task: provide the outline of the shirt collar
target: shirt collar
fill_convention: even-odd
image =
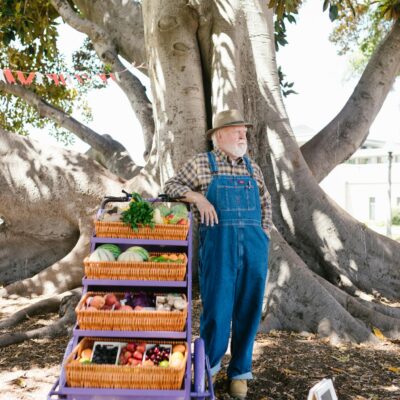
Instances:
[[[229,157],[225,152],[218,148],[213,150],[218,159],[222,160],[233,166],[242,164],[244,161],[243,157],[239,157],[237,160],[233,161],[229,158]]]

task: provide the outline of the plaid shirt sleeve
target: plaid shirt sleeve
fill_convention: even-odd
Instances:
[[[272,222],[272,205],[271,196],[266,187],[261,169],[256,163],[252,163],[254,170],[254,177],[256,180],[259,188],[260,194],[260,198],[262,217],[262,222],[261,220],[263,230],[264,230],[270,239],[271,232],[273,223]]]
[[[182,196],[189,191],[196,191],[199,185],[198,179],[197,168],[196,156],[185,163],[181,169],[171,178],[166,182],[164,186],[164,190],[169,196],[174,197]]]

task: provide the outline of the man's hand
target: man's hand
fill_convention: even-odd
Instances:
[[[218,217],[215,209],[213,205],[209,202],[205,196],[200,193],[190,191],[185,193],[184,201],[190,202],[195,204],[199,211],[201,219],[201,223],[203,223],[207,226],[209,225],[214,226],[214,224],[218,224]]]

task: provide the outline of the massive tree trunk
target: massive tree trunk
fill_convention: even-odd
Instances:
[[[205,109],[215,112],[231,107],[240,108],[254,125],[249,139],[251,153],[263,170],[274,201],[274,222],[286,242],[285,246],[272,247],[268,296],[278,280],[285,288],[285,295],[281,294],[272,308],[267,308],[263,325],[267,330],[278,325],[272,315],[281,315],[279,327],[316,331],[339,338],[348,338],[358,341],[372,338],[368,321],[360,322],[356,311],[352,314],[342,296],[352,295],[357,306],[352,309],[357,310],[362,306],[358,299],[381,295],[394,299],[399,291],[400,272],[397,266],[399,244],[371,232],[340,209],[321,189],[304,160],[293,135],[281,97],[275,57],[272,13],[262,1],[224,1],[216,3],[203,1],[199,4],[191,3],[197,12],[200,25],[197,36],[200,43],[205,93],[210,92],[212,96],[206,99]],[[149,72],[153,85],[153,94],[165,120],[175,118],[174,107],[180,100],[180,91],[175,91],[176,96],[165,90],[165,72],[176,69],[176,58],[160,56],[160,46],[171,51],[186,27],[181,21],[189,21],[184,1],[170,2],[168,8],[158,11],[153,1],[143,3],[145,22],[149,22],[154,31],[145,31],[147,46],[151,48],[149,65],[157,64],[158,68]],[[399,334],[399,322],[391,317],[382,328],[387,334],[396,338]],[[342,289],[337,291],[325,289],[319,279],[309,279],[307,268],[326,280],[326,286],[334,285]],[[169,127],[160,123],[155,133],[161,137],[168,133]],[[182,148],[186,144],[179,135],[174,135],[174,148]],[[179,82],[185,82],[185,74],[193,76],[193,70],[179,70]],[[297,266],[291,253],[295,252],[304,267],[301,271],[294,270]],[[197,55],[198,45],[186,45],[193,58]],[[182,156],[171,158],[175,170],[181,165]],[[169,36],[161,29],[166,19],[171,23]],[[319,307],[310,307],[310,298],[318,298]],[[390,314],[390,309],[383,307],[379,313]],[[170,172],[169,165],[163,164],[167,176]],[[297,283],[293,285],[293,276]],[[186,43],[191,43],[187,36]]]
[[[325,145],[318,143],[309,146],[305,160],[294,138],[281,96],[275,56],[272,10],[267,10],[267,2],[259,0],[230,1],[146,0],[142,2],[143,18],[138,15],[138,6],[135,2],[108,1],[106,11],[103,2],[75,1],[95,27],[88,26],[71,13],[65,2],[53,0],[65,19],[89,34],[98,30],[107,37],[99,41],[96,33],[91,36],[98,46],[112,52],[118,49],[128,60],[142,62],[144,54],[134,40],[127,41],[126,26],[116,23],[128,18],[138,39],[145,38],[147,65],[153,93],[154,136],[152,152],[145,167],[133,179],[126,181],[110,173],[88,158],[65,151],[41,149],[37,143],[0,131],[1,170],[0,175],[1,193],[0,218],[0,280],[8,285],[0,293],[6,295],[17,293],[22,295],[62,293],[79,285],[82,274],[81,261],[86,253],[94,212],[104,194],[118,194],[123,187],[155,196],[161,186],[191,155],[206,150],[205,132],[214,113],[229,108],[239,108],[254,125],[249,135],[249,152],[262,168],[273,202],[275,228],[272,234],[268,284],[266,290],[264,318],[260,328],[267,331],[274,328],[312,331],[335,340],[374,341],[371,326],[379,328],[387,337],[400,338],[400,310],[378,303],[381,296],[397,301],[400,290],[399,244],[369,230],[346,213],[325,194],[318,185],[318,151],[325,151]],[[347,142],[336,150],[349,154],[348,143],[357,145],[371,120],[356,132],[346,131]],[[324,166],[324,172],[333,169],[333,163],[330,158]],[[383,94],[373,106],[375,112],[382,101]],[[371,107],[371,102],[361,102],[359,108]]]

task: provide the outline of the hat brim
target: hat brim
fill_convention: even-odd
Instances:
[[[211,139],[211,137],[212,133],[216,131],[225,127],[236,126],[240,126],[253,127],[253,124],[247,122],[237,121],[239,122],[228,123],[216,128],[210,129],[206,132],[207,139]]]

